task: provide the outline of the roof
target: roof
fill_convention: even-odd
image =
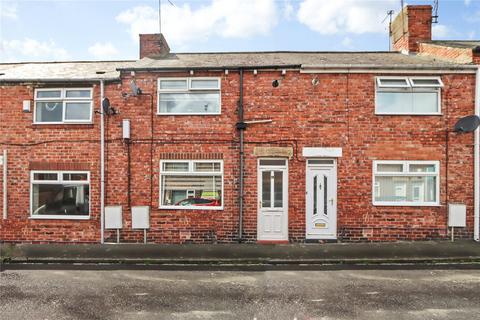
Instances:
[[[240,52],[196,53],[171,53],[164,57],[144,58],[126,67],[120,67],[120,70],[163,70],[186,69],[231,69],[243,67],[248,68],[285,67],[318,68],[388,68],[407,69],[411,68],[436,69],[448,68],[453,69],[471,68],[465,65],[445,62],[431,57],[408,55],[397,52],[301,52],[279,51],[277,52]]]
[[[426,43],[430,43],[436,45],[452,47],[460,48],[473,49],[480,47],[480,40],[432,40],[434,41],[429,41]]]
[[[115,80],[120,79],[120,74],[116,69],[120,67],[126,67],[133,63],[133,61],[98,61],[96,62],[81,61],[77,62],[38,62],[16,63],[0,63],[0,81],[70,81]]]
[[[0,81],[52,81],[81,81],[120,80],[120,70],[156,70],[209,69],[262,68],[297,68],[310,69],[321,68],[332,69],[336,68],[341,69],[355,68],[362,69],[392,69],[407,70],[411,69],[454,70],[469,69],[474,67],[469,65],[451,63],[425,56],[407,55],[396,52],[311,52],[289,51],[278,51],[274,52],[222,52],[200,53],[171,53],[164,57],[146,58],[136,61],[94,61],[48,62],[0,63]]]

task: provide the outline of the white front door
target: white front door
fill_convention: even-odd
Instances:
[[[258,206],[257,229],[257,240],[280,241],[288,240],[288,165],[286,159],[259,159],[258,174]]]
[[[306,178],[306,239],[337,239],[337,215],[336,211],[337,193],[336,168],[336,162],[332,159],[307,159]]]

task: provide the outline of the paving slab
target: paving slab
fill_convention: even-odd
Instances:
[[[480,244],[473,241],[424,241],[420,242],[362,243],[289,244],[270,245],[258,244],[193,244],[171,245],[147,244],[5,244],[0,244],[0,252],[1,260],[7,264],[36,263],[74,263],[93,264],[97,263],[120,264],[225,264],[247,265],[270,264],[276,265],[315,264],[353,264],[412,263],[480,263]]]

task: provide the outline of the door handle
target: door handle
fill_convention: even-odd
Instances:
[[[334,198],[332,198],[329,200],[331,204],[332,206],[334,202]]]

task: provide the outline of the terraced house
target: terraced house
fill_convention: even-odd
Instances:
[[[478,238],[478,133],[455,125],[461,118],[478,114],[480,94],[479,74],[480,41],[431,41],[432,10],[430,6],[407,6],[392,25],[393,52],[259,52],[171,53],[163,34],[140,35],[140,59],[136,61],[28,63],[0,64],[0,102],[1,198],[0,242],[147,242],[152,243],[259,242],[383,241],[450,238]]]

